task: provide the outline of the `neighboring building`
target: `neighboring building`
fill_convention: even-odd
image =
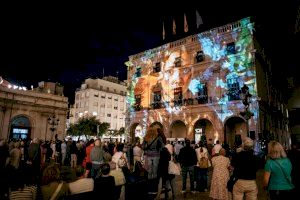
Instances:
[[[121,129],[119,128],[125,127],[126,98],[126,83],[118,80],[116,77],[108,76],[101,79],[86,79],[79,89],[75,93],[75,101],[74,105],[70,109],[70,123],[76,123],[80,117],[83,117],[87,115],[94,116],[101,122],[106,122],[110,124],[110,131],[117,131]]]
[[[0,77],[0,138],[8,139],[11,138],[37,138],[45,140],[45,139],[49,140],[57,134],[59,138],[65,138],[66,119],[68,111],[68,98],[61,95],[56,95],[46,92],[34,90],[26,90],[26,88],[14,85],[6,81]],[[50,125],[51,121],[58,125]]]
[[[271,138],[279,139],[284,145],[288,146],[290,138],[288,131],[288,118],[284,102],[275,87],[271,78],[271,68],[265,58],[264,54],[253,36],[254,25],[248,17],[241,20],[194,35],[130,56],[129,61],[125,63],[128,68],[128,97],[129,109],[126,126],[132,138],[136,136],[143,137],[148,127],[154,125],[163,128],[167,138],[188,138],[198,140],[203,139],[209,142],[219,140],[233,146],[237,140],[243,139],[247,135],[254,139]],[[244,92],[247,87],[252,97],[245,100]],[[278,112],[279,117],[274,117],[272,111],[275,105]],[[245,107],[246,102],[250,102],[247,113]]]

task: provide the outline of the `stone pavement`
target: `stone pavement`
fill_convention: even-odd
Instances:
[[[183,200],[181,199],[189,200],[198,199],[205,200],[209,200],[213,199],[209,197],[209,189],[208,192],[201,192],[191,193],[191,192],[187,190],[188,191],[184,194],[181,193],[181,187],[182,185],[181,176],[176,176],[175,181],[176,185],[175,194],[175,199],[178,200]],[[258,199],[261,200],[268,200],[266,191],[264,191],[262,185],[263,175],[263,171],[262,169],[257,172],[257,178],[258,192]],[[210,186],[212,171],[209,171],[208,176],[208,186]],[[164,194],[162,194],[156,199],[164,199]],[[187,189],[189,189],[189,180],[187,180]],[[172,199],[171,197],[171,193],[169,193],[170,198],[168,199]]]

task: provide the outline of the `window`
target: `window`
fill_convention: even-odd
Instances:
[[[94,97],[99,97],[99,93],[94,93]]]
[[[112,99],[112,97],[110,96],[108,96],[108,99]]]
[[[234,42],[230,42],[232,43],[228,43],[226,49],[226,51],[228,55],[233,54],[235,54],[236,53],[235,44]]]
[[[136,69],[136,74],[135,72],[136,77],[141,77],[141,68],[140,67]]]
[[[152,107],[153,109],[157,109],[161,108],[161,91],[155,91],[153,95],[153,100]]]
[[[141,109],[141,95],[135,95],[135,103],[134,107],[136,111],[140,111]]]
[[[105,98],[106,96],[105,95],[101,95],[101,98]]]
[[[110,112],[108,115],[107,113],[107,117],[111,117],[111,116]]]
[[[181,57],[177,57],[176,59],[175,57],[175,63],[174,61],[175,67],[180,67],[181,65]]]
[[[116,89],[114,89],[115,94],[116,93]]]
[[[183,97],[182,93],[182,89],[180,86],[179,88],[175,88],[174,91],[174,101],[173,99],[174,103],[174,106],[180,106],[182,105]]]
[[[94,106],[98,106],[98,102],[94,102],[93,105]]]
[[[203,51],[198,51],[196,55],[196,62],[198,63],[204,61],[204,55]]]
[[[153,72],[156,73],[161,71],[161,64],[159,61],[158,64],[157,62],[153,68]]]
[[[116,106],[113,107],[115,108],[113,109],[118,110],[118,107]]]
[[[115,101],[118,101],[118,98],[114,98]]]
[[[236,100],[240,100],[240,87],[238,81],[238,79],[236,78],[230,78],[232,79],[227,79],[227,81],[228,93],[227,91],[228,99],[229,101]]]
[[[106,90],[109,91],[109,87],[107,87]]]
[[[199,84],[198,87],[198,92],[197,96],[198,104],[203,104],[208,103],[207,87],[206,84]]]
[[[79,104],[77,102],[76,104],[76,108],[79,108]]]

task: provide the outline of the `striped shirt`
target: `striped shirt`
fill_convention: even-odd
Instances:
[[[15,191],[11,191],[10,194],[10,200],[35,200],[36,198],[37,191],[37,187],[35,186],[26,186],[22,189],[19,189]]]

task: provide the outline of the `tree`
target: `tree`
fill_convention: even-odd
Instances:
[[[102,123],[97,120],[95,116],[91,116],[93,117],[86,117],[80,118],[76,124],[71,124],[69,129],[67,131],[68,135],[77,136],[79,136],[84,135],[87,139],[87,136],[100,136],[104,134],[110,126],[109,123],[104,122]],[[98,131],[97,128],[97,127],[99,127]]]

